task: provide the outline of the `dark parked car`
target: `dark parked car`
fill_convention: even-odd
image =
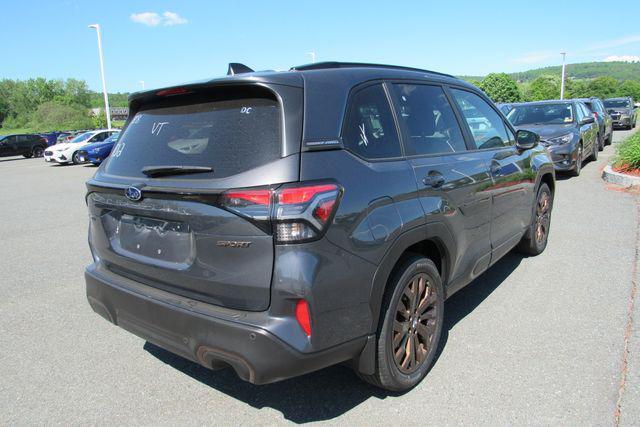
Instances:
[[[47,143],[48,146],[56,144],[59,136],[63,134],[63,132],[50,132],[46,133],[43,133],[39,135],[46,139]]]
[[[610,98],[604,100],[604,106],[610,114],[613,120],[613,124],[614,128],[632,129],[636,126],[637,112],[638,107],[634,105],[634,100],[630,97],[622,97],[620,98]]]
[[[14,156],[21,155],[26,158],[37,157],[42,157],[44,151],[47,146],[47,140],[39,135],[21,134],[0,136],[0,157]]]
[[[525,129],[535,132],[540,135],[542,145],[546,147],[551,155],[556,171],[568,171],[575,176],[579,176],[585,159],[589,158],[596,160],[598,156],[598,132],[599,128],[591,111],[583,102],[575,100],[554,100],[519,104],[512,109],[507,116],[512,125],[518,129]]]
[[[80,162],[90,162],[95,165],[99,165],[108,157],[119,138],[120,132],[116,132],[103,141],[90,144],[86,146],[81,150],[79,152],[79,156]]]
[[[213,369],[230,365],[242,379],[258,384],[273,382],[349,360],[363,379],[389,390],[406,390],[421,381],[436,356],[443,322],[444,300],[462,288],[515,247],[534,256],[546,248],[555,184],[553,164],[535,133],[515,130],[479,89],[449,75],[401,67],[342,63],[318,63],[280,72],[251,73],[247,67],[229,66],[234,75],[201,83],[138,93],[130,98],[130,118],[115,149],[87,183],[90,218],[89,242],[94,260],[85,273],[88,302],[104,318],[168,350]]]
[[[496,103],[496,105],[498,108],[505,116],[510,112],[514,105],[518,105],[515,103]]]
[[[606,145],[610,145],[612,143],[613,133],[613,121],[609,113],[607,112],[601,99],[594,97],[586,98],[576,99],[576,100],[584,103],[591,111],[598,124],[599,130],[598,134],[599,150],[602,151]]]

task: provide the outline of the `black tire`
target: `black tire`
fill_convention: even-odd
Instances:
[[[27,153],[23,154],[23,157],[27,158],[31,158],[32,156],[32,154],[30,153]]]
[[[606,146],[611,145],[612,142],[613,130],[610,135],[605,139],[605,144]]]
[[[37,158],[42,157],[44,153],[44,149],[40,146],[35,146],[37,147],[33,147],[31,154],[33,157]]]
[[[603,151],[605,146],[605,138],[604,136],[600,136],[600,134],[599,133],[597,138],[598,144],[598,151]]]
[[[79,157],[79,152],[77,151],[73,153],[72,158],[72,163],[76,165],[81,163]]]
[[[546,249],[550,227],[553,204],[553,194],[546,183],[542,183],[539,188],[536,196],[531,224],[528,232],[524,235],[517,248],[521,252],[528,255],[533,256],[541,254]]]
[[[583,159],[583,148],[581,143],[578,148],[576,163],[573,170],[570,171],[570,175],[576,177],[580,175],[582,167]]]
[[[437,268],[433,260],[414,254],[405,258],[391,278],[384,296],[381,311],[381,316],[377,332],[376,363],[376,372],[372,375],[359,374],[362,379],[378,387],[392,391],[405,391],[417,385],[427,374],[433,362],[437,351],[442,329],[444,304],[444,294],[442,282]],[[397,345],[397,354],[393,351]]]
[[[598,157],[599,149],[599,138],[597,138],[597,140],[591,145],[593,145],[593,149],[591,154],[590,156],[590,160],[593,161],[597,161]]]

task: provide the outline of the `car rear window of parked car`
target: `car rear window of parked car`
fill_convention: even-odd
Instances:
[[[478,149],[483,149],[510,146],[511,142],[506,130],[505,124],[500,116],[489,104],[476,94],[464,90],[452,89],[452,92],[457,103],[465,118],[469,129],[474,139],[475,144]]]
[[[405,130],[408,134],[406,144],[407,155],[423,155],[452,153],[466,150],[465,143],[462,132],[456,119],[453,109],[449,103],[442,88],[438,86],[426,85],[398,84],[394,86],[398,100],[400,120],[405,123]]]
[[[628,100],[606,100],[605,99],[604,104],[606,108],[627,108],[631,106],[631,102]]]
[[[381,85],[377,84],[358,91],[351,99],[342,134],[343,143],[346,148],[356,154],[366,159],[379,159],[400,157],[401,151],[397,131],[386,95]]]
[[[120,136],[106,167],[108,173],[123,176],[144,176],[141,171],[144,167],[163,166],[202,166],[214,168],[212,173],[191,175],[195,178],[223,178],[252,169],[278,159],[281,155],[281,116],[279,102],[268,98],[242,98],[142,110],[135,115]],[[188,179],[190,175],[182,175],[181,179]]]

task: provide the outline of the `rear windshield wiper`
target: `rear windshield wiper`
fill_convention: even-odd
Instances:
[[[195,166],[173,165],[167,166],[148,166],[142,168],[142,173],[150,177],[155,177],[176,175],[185,174],[204,173],[213,172],[213,168],[205,166]]]

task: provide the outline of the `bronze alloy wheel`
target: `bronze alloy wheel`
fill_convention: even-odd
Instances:
[[[539,244],[543,242],[546,238],[549,230],[550,218],[551,197],[548,191],[541,191],[538,196],[536,210],[535,235],[536,242]]]
[[[402,295],[398,301],[393,327],[392,341],[393,339],[393,354],[396,365],[403,374],[410,374],[416,371],[424,362],[432,345],[438,317],[436,292],[425,273],[418,273],[412,277],[405,287]]]

